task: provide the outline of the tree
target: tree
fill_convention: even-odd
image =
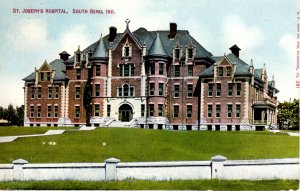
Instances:
[[[20,106],[22,107],[16,107],[16,122],[15,122],[17,126],[23,126],[24,122],[24,105]]]
[[[280,129],[299,129],[299,99],[294,99],[294,101],[292,102],[287,102],[279,103],[278,107],[276,108],[278,109],[277,122],[279,126]]]

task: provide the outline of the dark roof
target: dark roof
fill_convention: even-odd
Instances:
[[[102,34],[101,37],[91,57],[91,59],[96,59],[107,58],[108,56],[108,52],[106,47],[103,41]]]
[[[65,51],[62,52],[58,54],[61,55],[69,55],[70,57],[70,54]]]
[[[55,71],[55,75],[54,80],[65,80],[67,78],[65,74],[66,68],[65,63],[64,65],[63,60],[59,59],[57,59],[53,61],[49,64]],[[28,76],[23,79],[23,80],[27,82],[34,81],[35,81],[36,77],[36,73],[34,72],[32,73]]]
[[[254,75],[260,79],[261,79],[262,74],[262,70],[264,69],[261,68],[259,69],[254,69]]]
[[[151,47],[148,52],[148,56],[167,56],[167,53],[161,40],[159,36],[159,33],[157,33],[157,35],[152,45],[151,46]]]
[[[138,41],[140,45],[145,45],[148,53],[154,41],[157,34],[158,32],[162,43],[168,56],[172,58],[173,49],[174,48],[178,42],[180,46],[185,47],[191,44],[196,47],[196,53],[195,58],[199,58],[210,57],[213,55],[209,52],[192,37],[187,30],[177,30],[177,32],[175,38],[171,39],[170,40],[168,36],[169,34],[169,30],[153,31],[149,31],[144,28],[140,28],[138,29],[132,33],[134,36]],[[113,42],[111,43],[108,41],[109,35],[107,35],[103,37],[103,41],[107,51],[110,45],[112,49],[116,47],[120,41],[124,34],[125,33],[117,33],[115,38]],[[98,42],[99,41],[97,41],[86,48],[81,52],[86,53],[87,53],[90,49],[93,53],[95,49]],[[73,56],[66,61],[64,62],[68,65],[69,65],[74,62],[74,56]],[[125,32],[127,31],[126,29]]]
[[[237,50],[241,50],[236,44],[234,45],[228,49],[232,50],[237,49]]]
[[[242,60],[232,53],[231,53],[226,56],[232,64],[236,64],[236,70],[234,75],[237,76],[250,76],[251,74],[249,69],[250,67],[247,63]],[[202,72],[199,76],[204,77],[209,77],[214,75],[214,70],[213,72],[214,66],[213,64],[212,66],[211,66]],[[213,57],[211,58],[217,62],[224,58],[224,56],[220,56],[218,57]]]

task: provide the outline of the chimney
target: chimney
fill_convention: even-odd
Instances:
[[[234,55],[239,58],[239,51],[241,50],[236,44],[234,45],[230,48],[229,48]]]
[[[60,55],[60,59],[64,61],[68,60],[70,55],[71,54],[69,54],[65,51],[62,52],[58,55]]]
[[[177,24],[175,23],[170,23],[170,31],[168,36],[170,39],[174,39],[176,35],[177,31]]]
[[[109,40],[108,38],[109,42],[113,42],[115,39],[117,32],[117,28],[112,26],[109,28]]]

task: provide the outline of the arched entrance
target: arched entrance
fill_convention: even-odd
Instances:
[[[131,106],[127,104],[124,104],[120,106],[119,109],[119,121],[126,122],[128,122],[132,120],[133,116],[133,111]]]

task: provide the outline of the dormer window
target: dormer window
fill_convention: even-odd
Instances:
[[[189,48],[187,54],[188,52],[188,58],[191,59],[193,58],[193,49],[191,48]]]
[[[175,48],[174,53],[174,55],[175,59],[179,59],[180,57],[180,49],[179,48]]]
[[[80,54],[76,54],[76,61],[79,62],[80,62]]]
[[[122,52],[123,57],[131,57],[132,55],[132,47],[129,43],[127,38],[125,45],[124,43],[123,47]]]
[[[223,67],[218,67],[218,76],[223,76]]]
[[[44,73],[42,71],[40,74],[40,81],[44,81]]]
[[[50,81],[51,79],[51,73],[49,72],[47,72],[47,81]]]
[[[226,76],[231,76],[231,67],[226,67]]]

